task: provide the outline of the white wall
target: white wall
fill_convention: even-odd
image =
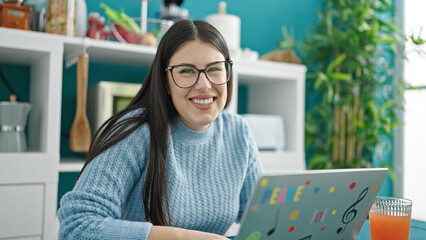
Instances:
[[[412,45],[407,44],[406,52],[408,59],[404,63],[404,77],[408,83],[414,86],[425,87],[421,90],[409,90],[405,91],[405,103],[403,137],[403,163],[404,167],[403,176],[403,197],[413,200],[413,208],[412,217],[416,219],[426,220],[426,118],[426,44],[420,49],[424,51],[423,57],[421,57],[414,51],[419,49]],[[426,40],[426,15],[423,13],[426,8],[426,1],[422,0],[404,0],[404,31],[407,36],[412,35],[419,36],[420,29],[422,28],[421,37]]]

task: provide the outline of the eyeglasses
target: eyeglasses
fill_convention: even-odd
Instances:
[[[203,69],[197,69],[194,65],[188,64],[183,64],[166,67],[165,71],[170,71],[173,80],[176,85],[181,88],[190,88],[194,86],[198,82],[201,72],[203,72],[208,80],[215,85],[222,85],[229,81],[230,77],[232,73],[232,61],[219,61],[210,63]]]

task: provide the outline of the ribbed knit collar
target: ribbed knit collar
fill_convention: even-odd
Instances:
[[[199,144],[204,142],[207,141],[213,137],[217,122],[216,124],[217,119],[211,123],[211,125],[206,130],[200,131],[195,131],[185,126],[179,118],[177,118],[171,126],[172,135],[175,140],[184,141],[184,143],[195,144]]]

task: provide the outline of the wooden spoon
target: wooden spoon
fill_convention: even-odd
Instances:
[[[83,53],[79,55],[77,65],[77,100],[75,117],[71,128],[70,135],[69,139],[70,149],[75,152],[88,152],[90,146],[91,140],[91,132],[90,127],[87,116],[86,109],[87,96],[88,74],[89,57],[87,53]]]

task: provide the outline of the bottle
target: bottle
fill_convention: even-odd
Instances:
[[[86,33],[87,29],[87,6],[85,0],[76,0],[76,36],[79,37],[84,37]]]
[[[99,32],[101,32],[105,26],[105,17],[101,16],[99,18],[100,25],[99,28]]]
[[[111,30],[109,26],[105,25],[102,30],[100,35],[100,39],[103,40],[109,40],[110,32]]]
[[[89,24],[86,34],[87,37],[95,39],[99,38],[100,34],[101,25],[102,25],[100,21],[100,14],[97,12],[91,12],[89,15],[88,25]]]

